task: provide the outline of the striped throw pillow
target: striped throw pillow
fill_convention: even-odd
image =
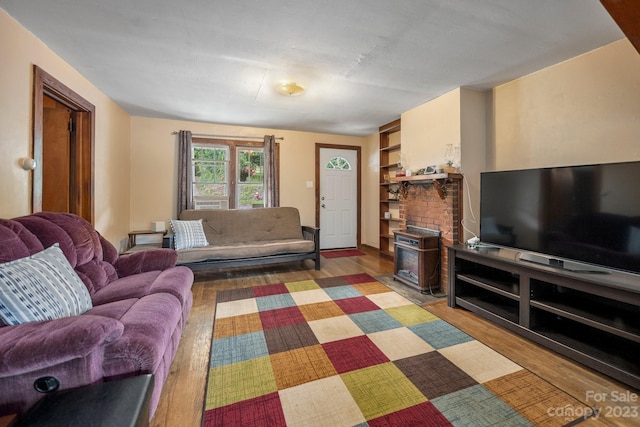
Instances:
[[[7,325],[15,325],[28,322],[48,320],[82,314],[93,307],[89,292],[56,243],[52,246],[34,255],[5,263],[0,265],[0,320]]]
[[[197,220],[170,220],[170,225],[174,234],[174,249],[178,250],[202,247],[205,247],[209,245],[203,230],[202,219]]]

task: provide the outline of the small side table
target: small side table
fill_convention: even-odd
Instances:
[[[153,375],[148,374],[66,390],[51,393],[46,395],[27,412],[18,418],[10,427],[58,427],[81,426],[104,427],[147,427],[149,423],[149,404],[154,382]]]
[[[127,249],[130,249],[136,245],[136,240],[137,236],[144,235],[153,235],[158,234],[163,236],[163,237],[167,234],[167,230],[160,231],[144,230],[139,230],[135,231],[132,231],[128,233],[128,245]],[[161,245],[162,244],[157,245],[160,247]]]

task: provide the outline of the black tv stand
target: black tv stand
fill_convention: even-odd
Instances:
[[[518,256],[518,260],[526,261],[563,269],[574,272],[591,273],[598,273],[607,274],[611,272],[609,269],[585,263],[563,259],[531,252],[520,252]]]
[[[640,365],[637,360],[640,348],[640,276],[611,270],[606,274],[587,274],[521,260],[519,252],[507,249],[493,250],[472,249],[462,245],[447,246],[449,261],[448,279],[449,283],[448,305],[452,307],[462,307],[587,366],[612,377],[636,389],[640,389]]]

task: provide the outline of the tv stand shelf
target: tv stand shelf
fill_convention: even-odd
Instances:
[[[612,377],[636,389],[640,389],[640,364],[638,360],[640,353],[640,279],[638,275],[612,270],[606,273],[576,272],[520,260],[518,251],[505,249],[472,249],[462,245],[447,246],[449,261],[449,285],[448,306],[466,309],[589,367]]]

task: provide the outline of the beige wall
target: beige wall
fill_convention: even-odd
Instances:
[[[260,136],[273,134],[279,137],[284,137],[284,141],[280,141],[280,206],[294,206],[300,210],[301,220],[304,225],[315,225],[315,143],[362,146],[366,139],[358,137],[258,128],[244,127],[150,118],[133,117],[131,121],[131,215],[130,228],[135,229],[149,228],[151,221],[166,221],[176,217],[177,179],[177,136],[171,133],[180,130],[188,130],[198,134],[206,134],[244,136]],[[313,182],[313,188],[306,188],[307,181]],[[363,172],[367,168],[363,164]]]
[[[401,155],[405,168],[416,170],[427,166],[443,164],[446,144],[460,145],[460,87],[447,93],[406,112],[401,114]]]
[[[635,160],[640,160],[640,56],[628,40],[625,39],[495,88],[493,92],[493,130],[495,138],[489,148],[488,168],[499,170],[565,165],[586,164]]]
[[[19,159],[32,156],[32,66],[37,65],[94,105],[96,109],[95,152],[95,220],[97,229],[110,241],[119,246],[129,227],[129,160],[130,126],[129,115],[106,96],[46,46],[0,9],[0,94],[0,158],[4,163],[0,169],[0,217],[9,218],[31,213],[31,173],[23,170],[18,166]]]
[[[461,92],[460,110],[461,118],[461,158],[460,171],[464,175],[463,196],[463,227],[464,231],[463,240],[479,236],[479,213],[480,203],[479,199],[480,179],[480,172],[486,171],[486,147],[488,138],[487,131],[488,124],[487,117],[487,103],[491,93],[463,88]]]

